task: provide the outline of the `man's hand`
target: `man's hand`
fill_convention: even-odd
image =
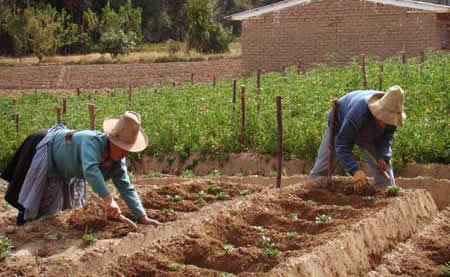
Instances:
[[[103,207],[108,217],[111,218],[117,219],[120,217],[121,213],[121,211],[115,200],[113,198],[111,194],[104,196],[103,199],[104,203]]]
[[[139,219],[139,223],[148,225],[152,225],[156,226],[162,224],[158,221],[153,219],[151,219],[146,216],[144,216]]]
[[[361,170],[357,170],[353,176],[353,187],[355,191],[360,191],[365,184],[366,186],[367,181],[366,178],[366,174]]]
[[[378,161],[377,159],[376,167],[377,171],[381,173],[387,170],[387,164],[384,159],[379,159]]]

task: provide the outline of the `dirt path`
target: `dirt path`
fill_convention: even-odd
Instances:
[[[74,90],[78,88],[92,90],[96,89],[117,88],[128,88],[130,85],[134,87],[142,86],[153,87],[157,87],[164,84],[191,82],[191,74],[194,73],[194,82],[212,82],[214,75],[218,80],[230,78],[240,75],[240,71],[241,59],[224,59],[210,61],[190,62],[127,64],[70,65],[49,65],[27,66],[0,67],[0,94],[38,90]]]

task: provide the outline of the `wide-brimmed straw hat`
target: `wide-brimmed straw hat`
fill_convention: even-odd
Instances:
[[[148,138],[145,132],[141,127],[141,119],[139,114],[135,112],[131,111],[126,111],[123,115],[106,118],[103,123],[103,128],[106,135],[110,141],[122,149],[131,152],[139,152],[143,150],[147,147],[148,143]]]
[[[368,106],[373,116],[379,120],[381,120],[387,124],[397,126],[401,126],[404,122],[406,118],[406,115],[403,110],[404,102],[404,92],[399,85],[392,86],[386,93],[381,92],[375,94],[368,100]]]

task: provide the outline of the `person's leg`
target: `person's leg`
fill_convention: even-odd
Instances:
[[[26,222],[24,218],[24,213],[23,211],[19,211],[17,216],[16,219],[16,224],[17,226],[21,226],[25,224]]]
[[[376,186],[380,188],[386,187],[391,185],[395,185],[395,181],[392,167],[391,163],[387,164],[387,169],[386,171],[390,177],[389,181],[384,174],[385,173],[379,172],[376,168],[376,164],[372,161],[373,160],[368,158],[367,152],[365,149],[361,149],[363,157],[363,158],[367,163],[368,164],[371,176],[373,176],[375,183]]]
[[[329,127],[327,126],[324,133],[318,152],[314,165],[309,175],[309,178],[314,178],[328,176],[328,157],[329,149],[328,151],[329,141]],[[336,159],[334,155],[333,162],[333,168],[335,168],[336,163]]]

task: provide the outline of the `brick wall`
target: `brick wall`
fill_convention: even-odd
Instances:
[[[330,61],[330,56],[335,56],[331,60],[341,63],[350,62],[352,57],[362,54],[369,56],[377,56],[383,59],[398,54],[404,50],[408,56],[418,56],[422,50],[429,48],[440,49],[441,45],[442,23],[435,13],[357,0],[313,0],[309,3],[299,5],[248,19],[242,22],[242,73],[250,73],[260,69],[268,71],[280,71],[283,65],[294,65],[300,59],[306,66],[316,63]]]

